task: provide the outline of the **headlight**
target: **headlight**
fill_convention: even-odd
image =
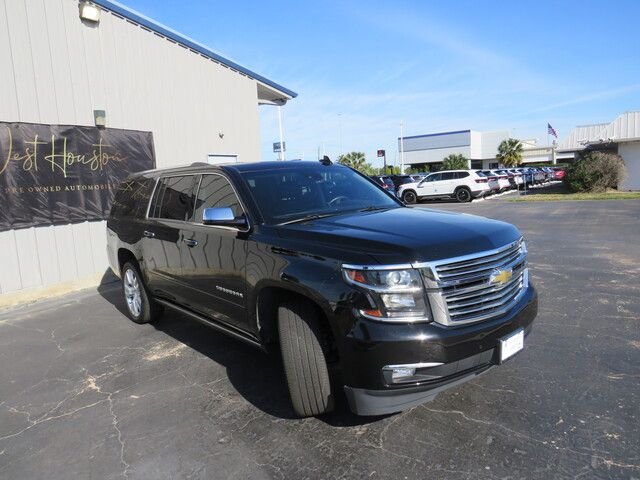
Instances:
[[[418,271],[413,269],[381,270],[345,267],[343,269],[344,277],[347,282],[362,288],[367,292],[370,308],[359,309],[359,313],[363,316],[375,320],[391,322],[421,322],[432,321],[426,300],[422,280]]]

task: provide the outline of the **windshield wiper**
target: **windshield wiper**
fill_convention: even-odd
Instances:
[[[373,211],[390,209],[393,208],[395,208],[395,206],[377,206],[371,205],[373,206],[368,206],[357,211],[364,212]]]
[[[337,215],[343,212],[331,212],[333,213],[317,214],[313,214],[309,215],[299,218],[287,221],[278,224],[276,224],[280,226],[285,225],[296,223],[300,223],[320,219],[327,217]]]

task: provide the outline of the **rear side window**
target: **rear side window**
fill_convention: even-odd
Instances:
[[[220,175],[208,174],[202,176],[197,195],[195,199],[195,209],[194,221],[200,223],[203,217],[204,208],[218,208],[227,207],[232,209],[235,218],[240,218],[243,214],[243,210],[233,188],[225,177]]]
[[[465,178],[469,176],[469,172],[458,172],[457,174],[457,178],[460,179]]]
[[[110,214],[114,217],[128,218],[141,217],[145,216],[146,212],[155,183],[155,179],[139,177],[122,182],[116,191]]]
[[[183,176],[167,177],[160,179],[158,185],[153,207],[149,214],[150,217],[184,221],[191,216],[193,205],[193,201],[194,181],[196,177],[192,175]]]
[[[442,180],[452,180],[456,178],[456,173],[454,172],[444,172],[446,173],[442,173]]]

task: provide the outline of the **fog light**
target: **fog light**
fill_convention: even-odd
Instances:
[[[391,377],[393,381],[401,381],[406,378],[414,376],[415,372],[415,368],[403,367],[395,367],[392,369],[392,373]]]
[[[414,383],[436,379],[442,377],[442,370],[437,368],[444,364],[440,362],[423,362],[419,363],[396,365],[388,365],[382,368],[382,373],[386,384],[399,384]]]

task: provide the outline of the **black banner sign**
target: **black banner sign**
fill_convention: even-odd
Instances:
[[[116,129],[89,127],[0,122],[0,231],[43,225],[61,224],[103,219],[108,215],[115,191],[120,183],[129,173],[155,168],[155,161],[152,132],[146,132]]]

